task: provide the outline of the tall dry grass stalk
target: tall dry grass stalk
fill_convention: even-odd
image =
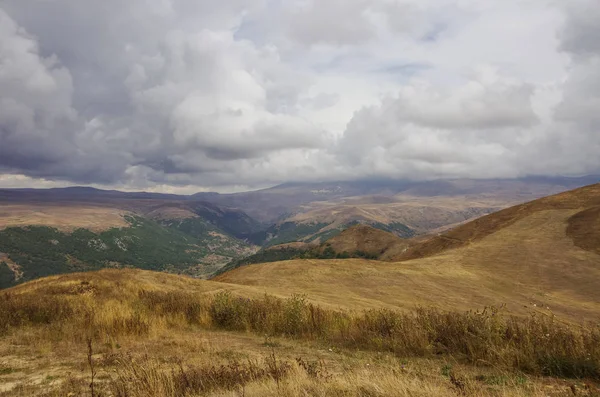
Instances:
[[[142,338],[165,328],[198,327],[208,329],[237,331],[307,340],[343,348],[389,352],[405,357],[427,357],[450,356],[459,361],[476,365],[512,368],[533,374],[567,377],[600,379],[600,331],[597,326],[571,327],[561,324],[552,317],[540,316],[521,318],[508,316],[495,309],[462,313],[419,308],[407,313],[383,309],[355,313],[327,310],[309,303],[302,295],[281,299],[269,296],[258,299],[241,298],[224,291],[213,295],[197,295],[180,292],[140,291],[123,295],[116,291],[88,285],[86,288],[95,288],[96,294],[84,297],[71,293],[72,288],[27,294],[0,293],[0,334],[7,334],[25,327],[41,328],[47,334],[39,333],[39,337],[72,337],[84,343],[89,335],[88,329],[93,329],[92,338],[104,342],[125,336]],[[86,315],[92,308],[94,316]]]

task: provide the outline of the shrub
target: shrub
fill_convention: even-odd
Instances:
[[[37,296],[9,293],[0,294],[0,334],[5,333],[12,327],[18,327],[26,325],[47,325],[55,322],[59,322],[72,315],[74,311],[71,305],[64,299],[52,296],[44,296],[42,300]]]
[[[244,363],[233,361],[224,365],[192,366],[187,368],[182,365],[168,369],[161,368],[157,362],[149,360],[141,363],[130,360],[124,360],[121,364],[121,369],[117,378],[111,382],[110,388],[115,397],[144,397],[148,396],[165,397],[182,397],[190,395],[204,394],[218,389],[233,390],[242,387],[251,382],[267,379],[272,379],[278,382],[289,373],[292,367],[288,362],[278,361],[274,354],[270,354],[262,363],[251,361]]]

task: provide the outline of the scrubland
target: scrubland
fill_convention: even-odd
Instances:
[[[600,381],[600,328],[595,324],[564,323],[550,315],[513,316],[501,307],[465,312],[422,307],[401,311],[382,308],[352,311],[322,307],[299,295],[282,298],[266,295],[249,297],[225,290],[189,291],[175,283],[180,277],[170,276],[155,284],[136,281],[131,276],[148,272],[108,271],[71,275],[42,280],[0,293],[0,396],[187,396],[535,396],[600,395],[595,382]]]

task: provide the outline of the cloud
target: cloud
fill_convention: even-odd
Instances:
[[[203,0],[73,2],[69,0],[5,0],[0,6],[0,168],[3,179],[31,184],[36,180],[127,187],[177,186],[229,189],[233,186],[263,186],[291,180],[326,180],[366,177],[428,178],[445,177],[506,177],[531,174],[599,173],[600,85],[600,6],[593,0],[577,0],[563,4],[546,0],[519,0],[512,2],[481,2],[473,0],[296,0],[292,1],[224,0],[216,3]]]
[[[42,57],[35,39],[17,25],[4,11],[0,9],[0,93],[0,150],[1,165],[5,168],[23,168],[34,171],[42,167],[52,167],[66,157],[74,150],[73,135],[68,132],[77,119],[77,114],[71,105],[71,98],[73,87],[71,76],[68,70],[61,66],[55,56]]]
[[[288,28],[290,38],[306,45],[324,44],[339,45],[357,44],[367,41],[375,36],[375,28],[368,14],[370,2],[366,0],[330,0],[326,1],[310,0],[305,3],[300,3],[288,10],[284,15]],[[343,14],[339,13],[343,10]]]

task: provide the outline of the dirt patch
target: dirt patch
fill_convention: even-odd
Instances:
[[[568,221],[567,234],[573,241],[576,246],[585,250],[600,254],[600,205],[580,212],[571,217]]]
[[[4,262],[5,263],[6,263],[9,269],[14,273],[15,277],[15,281],[18,281],[22,279],[23,275],[23,273],[20,266],[12,261],[8,256],[7,254],[3,253],[0,252],[0,263]]]

